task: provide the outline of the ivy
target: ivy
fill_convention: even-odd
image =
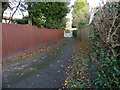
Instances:
[[[94,72],[90,72],[92,73],[96,73],[96,75],[95,79],[92,79],[91,82],[93,82],[93,87],[96,88],[120,88],[120,69],[119,64],[120,60],[117,58],[112,54],[110,49],[109,48],[107,49],[102,48],[101,45],[100,40],[102,39],[99,36],[99,32],[98,34],[97,29],[95,25],[93,23],[94,28],[93,30],[93,34],[90,38],[90,43],[91,49],[89,54],[90,58],[88,59],[92,60],[92,61],[94,65],[92,65],[91,69],[95,68],[97,70]],[[94,76],[90,77],[90,78],[94,78],[92,77]]]

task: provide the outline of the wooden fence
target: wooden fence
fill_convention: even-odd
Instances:
[[[64,31],[63,30],[51,29],[43,28],[39,28],[35,26],[26,25],[14,24],[2,24],[2,60],[7,60],[19,55],[22,53],[26,52],[27,51],[35,48],[39,48],[40,46],[48,43],[54,41],[62,39],[64,35]]]
[[[91,34],[92,36],[92,26],[88,25],[87,25],[81,29],[78,29],[77,32],[77,38],[79,39],[87,45],[89,45],[89,38]]]

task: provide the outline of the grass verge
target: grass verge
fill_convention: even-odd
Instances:
[[[88,74],[87,69],[88,71],[88,60],[89,62],[88,57],[88,50],[87,46],[86,46],[81,42],[77,40],[76,42],[77,42],[74,48],[74,55],[72,60],[70,61],[72,61],[70,65],[69,67],[68,65],[67,69],[70,71],[66,72],[66,74],[67,76],[64,82],[64,84],[63,88],[89,88],[90,86]]]

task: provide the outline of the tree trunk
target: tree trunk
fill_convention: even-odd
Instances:
[[[1,14],[2,10],[2,2],[0,0],[0,24],[2,21],[2,12]]]

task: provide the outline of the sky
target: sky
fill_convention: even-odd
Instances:
[[[73,6],[75,2],[75,0],[71,0],[70,5],[68,6],[71,10],[70,11],[67,15],[66,18],[70,18],[70,21],[66,23],[71,24],[72,24],[72,20],[73,20],[72,14],[73,8],[71,8],[72,4]]]

